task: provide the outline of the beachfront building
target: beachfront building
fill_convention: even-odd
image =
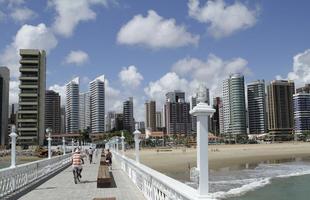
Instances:
[[[310,93],[302,92],[293,95],[294,113],[294,133],[297,134],[310,134]]]
[[[89,129],[90,127],[90,122],[91,118],[90,113],[90,92],[79,93],[79,130],[81,131],[85,131]]]
[[[247,86],[248,108],[248,118],[249,134],[263,134],[267,132],[267,122],[266,103],[265,84],[264,80],[258,80],[256,81],[248,84]]]
[[[245,93],[244,86],[244,76],[240,74],[234,74],[229,76],[229,78],[223,81],[223,131],[226,136],[233,137],[236,139],[239,137],[246,137],[247,133],[246,118]]]
[[[123,126],[124,124],[123,120],[124,116],[123,118],[123,113],[116,113],[115,116],[115,130],[118,131],[123,130]]]
[[[20,52],[21,59],[20,60],[20,69],[19,67],[20,75],[19,79],[20,83],[19,106],[17,124],[17,128],[19,135],[18,140],[21,145],[43,145],[45,132],[45,99],[46,77],[46,54],[44,50],[30,49],[21,49]]]
[[[310,93],[310,84],[306,84],[304,85],[306,86],[302,87],[296,89],[296,93]]]
[[[156,128],[157,130],[161,130],[163,126],[162,119],[162,113],[160,112],[156,112]]]
[[[0,145],[8,145],[8,118],[9,100],[9,88],[10,76],[10,72],[8,68],[6,67],[0,67],[0,113]]]
[[[278,140],[288,140],[292,138],[292,131],[294,126],[293,101],[293,96],[295,89],[294,82],[286,80],[274,80],[267,86],[268,106],[268,120],[269,134],[273,139]]]
[[[115,111],[109,111],[106,116],[105,121],[105,131],[108,132],[114,130],[116,126],[116,115]]]
[[[65,110],[66,114],[66,133],[78,133],[79,131],[79,77],[75,78],[68,83],[66,85],[66,106]]]
[[[129,99],[123,102],[123,129],[129,131],[131,133],[133,132],[135,127],[134,123],[133,110],[133,97],[129,97]]]
[[[220,106],[222,103],[222,99],[219,97],[215,97],[213,100],[213,107],[215,110],[215,111],[210,119],[210,133],[211,131],[214,135],[218,136],[220,133]]]
[[[90,91],[90,117],[91,121],[90,125],[91,129],[91,134],[93,134],[104,133],[105,129],[105,79],[104,75],[101,75],[89,83]]]
[[[166,130],[167,134],[190,134],[191,132],[191,115],[189,114],[190,108],[190,103],[185,102],[185,93],[180,91],[173,91],[175,92],[170,92],[166,94],[165,113],[166,114],[165,118]]]
[[[145,116],[146,128],[151,131],[156,131],[156,102],[154,101],[146,101],[145,104]]]
[[[61,130],[61,109],[60,105],[61,105],[59,93],[56,92],[52,90],[46,90],[45,97],[45,111],[46,109],[45,116],[45,129],[49,128],[53,131],[50,133],[55,134],[59,134]]]

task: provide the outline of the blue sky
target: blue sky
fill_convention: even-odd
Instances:
[[[203,81],[211,91],[211,96],[220,95],[222,82],[230,73],[239,72],[245,74],[246,83],[260,78],[269,81],[276,78],[295,79],[297,87],[310,82],[310,52],[309,48],[310,22],[310,2],[306,0],[292,1],[268,0],[254,1],[214,0],[216,1],[196,0],[69,0],[30,1],[18,0],[0,0],[0,65],[8,66],[11,71],[11,83],[10,102],[16,102],[18,91],[18,59],[17,48],[39,48],[48,50],[47,65],[47,88],[53,89],[63,94],[65,83],[76,76],[80,77],[81,91],[86,91],[88,87],[87,83],[103,73],[108,81],[106,95],[107,110],[120,110],[122,101],[132,95],[135,100],[135,118],[143,121],[143,102],[148,99],[157,99],[157,109],[160,110],[166,92],[175,89],[182,89],[189,95],[193,94],[198,84]]]

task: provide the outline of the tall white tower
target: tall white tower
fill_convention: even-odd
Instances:
[[[79,77],[76,77],[68,83],[66,85],[66,111],[66,133],[78,133],[79,131]]]

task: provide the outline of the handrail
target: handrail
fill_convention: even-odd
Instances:
[[[20,191],[27,187],[31,184],[38,181],[43,179],[57,171],[70,164],[71,160],[71,154],[66,154],[68,155],[64,155],[53,157],[50,159],[45,159],[32,162],[19,165],[14,168],[8,168],[0,169],[0,199],[1,199],[16,192]]]
[[[206,199],[210,199],[210,197],[199,197],[196,189],[193,188],[183,183],[165,175],[159,172],[133,160],[126,157],[116,152],[113,152],[114,156],[120,163],[122,168],[133,182],[141,191],[147,199],[154,200],[187,200]]]

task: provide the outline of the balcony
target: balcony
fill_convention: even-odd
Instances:
[[[38,68],[32,68],[23,67],[19,68],[19,71],[22,72],[38,72],[39,71]]]
[[[36,110],[20,110],[19,109],[18,114],[36,114],[39,112]]]
[[[19,105],[36,105],[34,106],[38,105],[38,102],[20,102]]]
[[[38,89],[38,85],[27,85],[23,84],[18,86],[20,87],[18,88],[23,89]]]
[[[32,59],[22,59],[20,60],[20,64],[39,64],[39,60],[38,60],[34,58]]]
[[[27,122],[36,123],[37,121],[37,119],[18,119],[18,122],[25,123],[23,122]]]
[[[38,77],[36,76],[21,76],[20,75],[19,80],[23,81],[24,80],[32,80],[37,81],[38,79]]]
[[[39,128],[33,127],[26,127],[28,128],[24,127],[20,127],[19,129],[18,127],[18,131],[37,131],[38,129]]]
[[[36,97],[39,96],[35,93],[20,93],[19,96],[22,97]]]

